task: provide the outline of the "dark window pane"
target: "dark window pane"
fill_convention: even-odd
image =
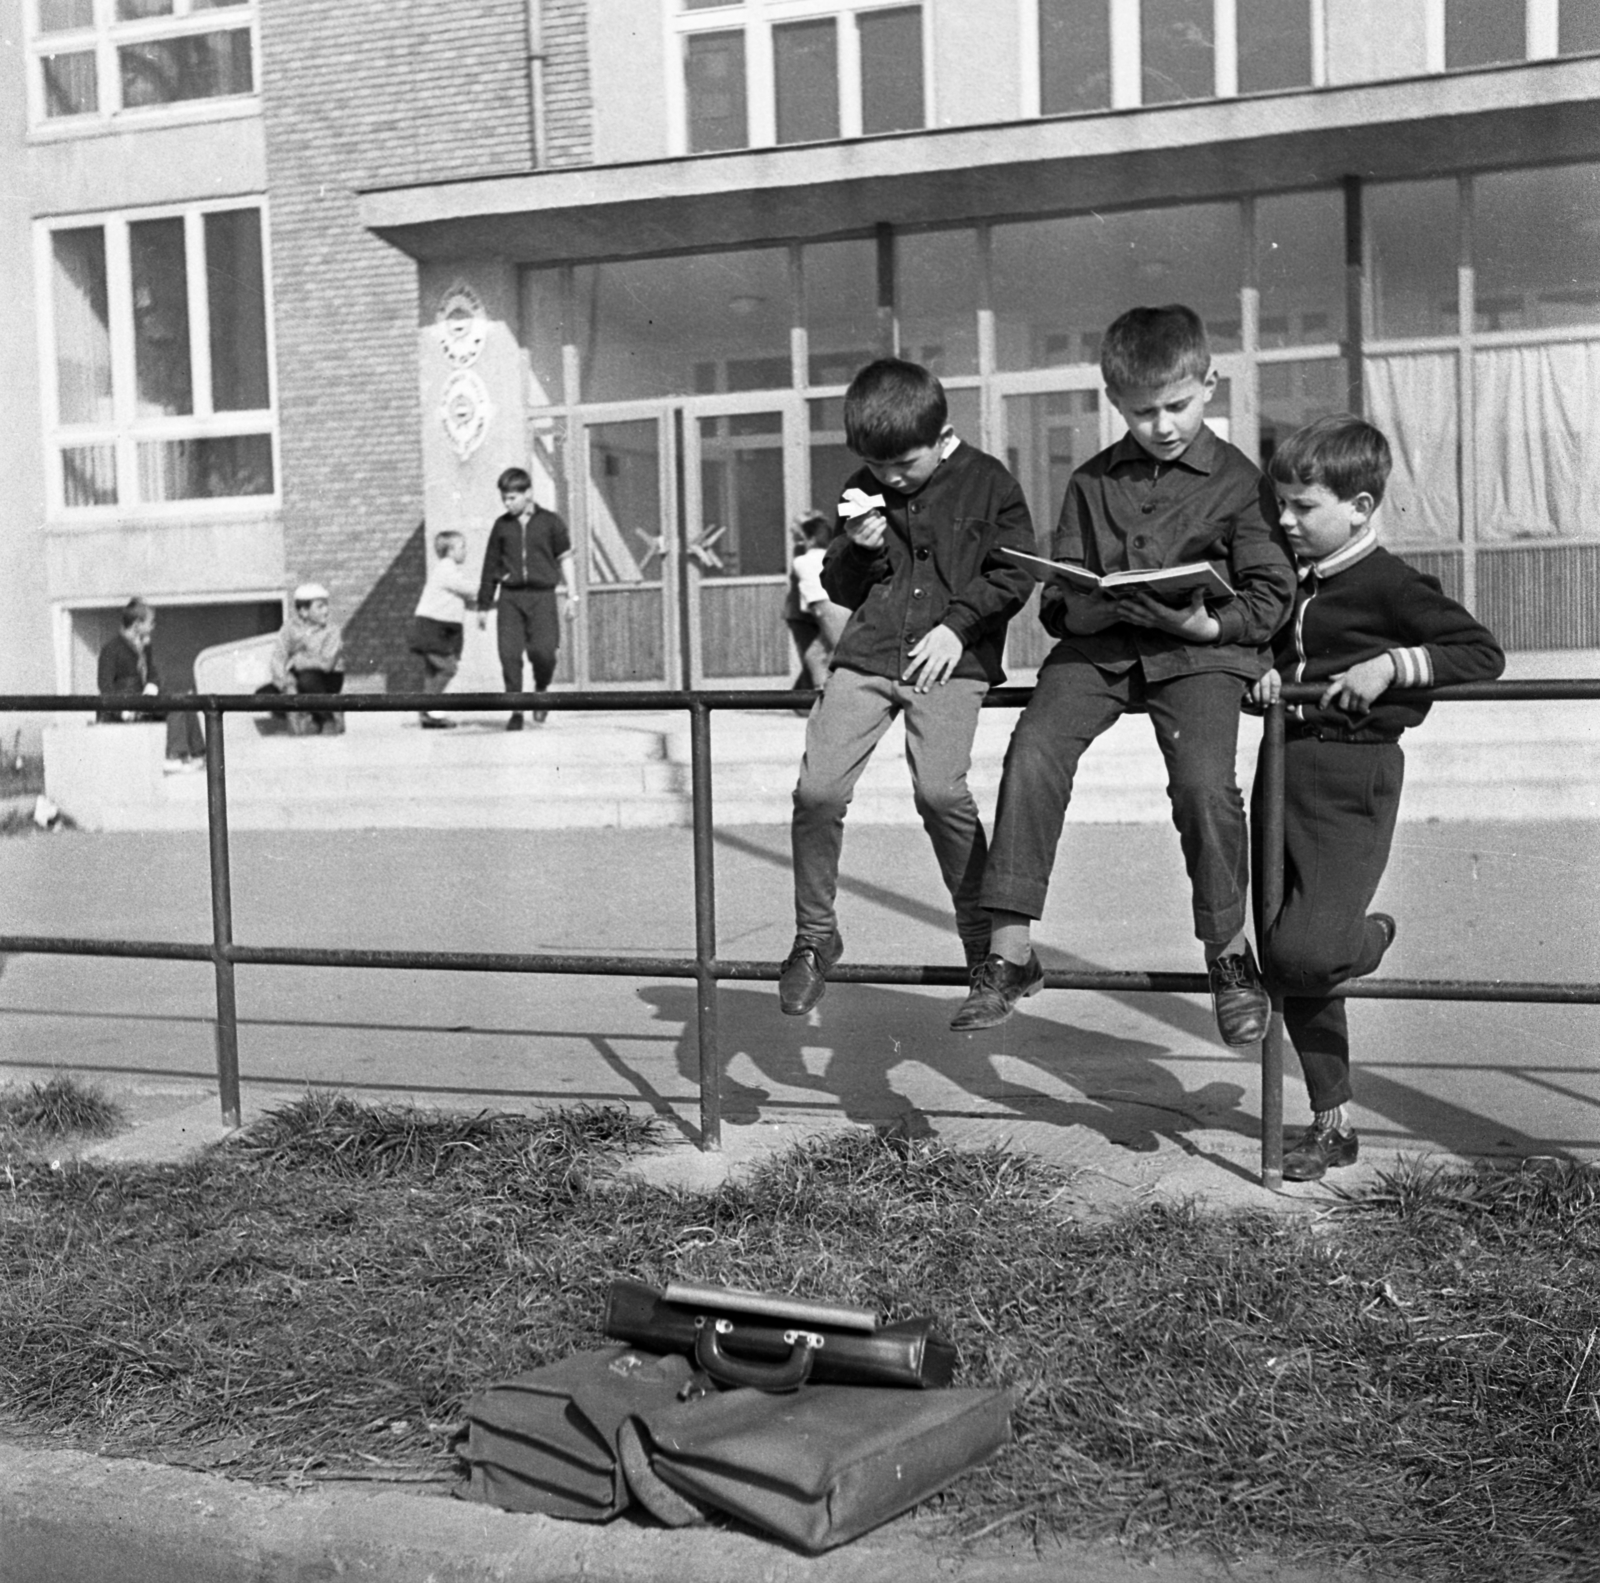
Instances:
[[[1214,94],[1214,0],[1143,0],[1141,11],[1142,103],[1153,104],[1210,97]]]
[[[248,4],[250,0],[191,0],[190,12],[224,8]]]
[[[1046,115],[1103,109],[1110,106],[1110,43],[1109,0],[1039,0],[1041,110]]]
[[[1366,187],[1363,202],[1371,256],[1370,279],[1377,337],[1451,334],[1457,330],[1458,195],[1454,180],[1391,184]]]
[[[211,499],[272,494],[274,486],[270,436],[262,435],[140,443],[137,450],[141,500],[148,503],[194,499]]]
[[[118,21],[131,21],[173,15],[173,0],[117,0],[116,15]]]
[[[689,36],[686,42],[685,63],[690,152],[704,152],[747,147],[748,141],[744,45],[742,31]]]
[[[112,382],[105,241],[101,227],[56,231],[52,238],[55,269],[53,303],[59,422],[66,424],[111,421]]]
[[[68,507],[87,507],[118,504],[115,445],[100,444],[65,448],[61,452],[63,472],[63,504]]]
[[[1309,0],[1237,0],[1238,85],[1240,93],[1269,92],[1311,84],[1311,33]]]
[[[1345,333],[1345,256],[1343,194],[1338,189],[1258,199],[1256,206],[1256,256],[1260,301],[1260,344],[1266,348],[1342,341]]]
[[[775,26],[773,36],[777,142],[783,144],[830,139],[839,137],[839,93],[837,51],[837,24],[833,18]]]
[[[132,222],[129,235],[138,407],[141,416],[190,414],[193,410],[184,226],[181,218]]]
[[[212,405],[215,411],[258,410],[269,406],[269,389],[260,218],[259,210],[251,208],[207,214],[204,222],[212,372]]]
[[[1477,176],[1474,183],[1473,252],[1477,322],[1480,329],[1538,329],[1600,323],[1600,239],[1592,219],[1600,209],[1600,165],[1582,165],[1538,170],[1522,170]]]
[[[1561,0],[1559,19],[1559,53],[1564,54],[1600,51],[1600,6],[1593,0]]]
[[[806,244],[803,255],[805,318],[810,353],[809,380],[812,385],[847,384],[857,370],[875,356],[879,333],[876,247],[870,239]]]
[[[974,232],[967,230],[923,234],[913,233],[897,237],[895,249],[897,276],[896,302],[901,353],[943,375],[977,373],[978,256]]]
[[[1526,55],[1524,6],[1509,0],[1446,0],[1445,26],[1446,70],[1462,69],[1524,59]]]
[[[93,26],[93,0],[39,0],[38,13],[40,35],[44,35],[76,28],[84,28]]]
[[[683,10],[688,11],[707,10],[724,8],[741,3],[741,0],[683,0]]]
[[[923,127],[924,121],[921,7],[863,13],[858,19],[860,47],[863,132],[869,135]]]
[[[178,37],[125,46],[119,50],[124,108],[133,108],[253,92],[252,58],[249,31],[239,31]]]
[[[93,50],[44,57],[41,61],[47,118],[94,113],[98,108],[96,58]]]

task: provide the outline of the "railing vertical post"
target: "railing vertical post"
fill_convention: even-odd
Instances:
[[[695,949],[702,1150],[720,1149],[720,1087],[721,1069],[718,1029],[718,986],[714,963],[716,947],[715,892],[713,846],[713,802],[710,709],[701,699],[690,700],[692,800],[696,940]]]
[[[237,1128],[241,1120],[236,999],[234,965],[228,953],[232,945],[231,888],[222,710],[213,703],[205,707],[205,737],[212,916],[212,956],[216,988],[215,1035],[220,1103],[224,1125]]]
[[[1258,944],[1266,956],[1266,934],[1282,908],[1284,883],[1284,810],[1285,708],[1280,699],[1266,710],[1263,735],[1263,783],[1260,875],[1261,903]],[[1274,991],[1268,1029],[1261,1048],[1261,1180],[1264,1188],[1275,1189],[1282,1185],[1283,1123],[1283,1032],[1282,997]]]

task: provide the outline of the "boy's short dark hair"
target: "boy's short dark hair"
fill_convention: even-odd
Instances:
[[[497,489],[502,495],[511,490],[529,490],[532,486],[531,475],[522,467],[509,467],[500,474],[497,483]]]
[[[1100,367],[1107,389],[1113,392],[1158,388],[1187,378],[1204,379],[1211,367],[1209,343],[1203,322],[1195,311],[1179,303],[1158,307],[1141,306],[1127,310],[1109,326],[1101,343]]]
[[[151,607],[143,598],[133,597],[125,604],[121,612],[121,626],[123,630],[129,630],[145,617],[151,613]]]
[[[1315,420],[1292,433],[1276,447],[1266,467],[1273,482],[1287,484],[1321,485],[1343,502],[1363,493],[1371,495],[1375,505],[1381,503],[1392,466],[1392,453],[1388,440],[1378,428],[1354,414],[1342,413]]]
[[[868,460],[886,460],[902,456],[910,450],[936,443],[948,420],[947,398],[940,380],[922,365],[895,358],[883,358],[866,365],[853,377],[844,399],[844,422],[847,444],[854,454]]]
[[[445,557],[448,552],[450,545],[456,541],[464,538],[463,534],[457,530],[440,530],[433,536],[433,546],[435,557],[441,559]]]
[[[797,536],[811,548],[826,548],[833,535],[833,525],[825,513],[813,510],[804,514],[797,523]]]

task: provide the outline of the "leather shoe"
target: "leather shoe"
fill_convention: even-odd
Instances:
[[[1224,1043],[1235,1048],[1259,1043],[1266,1033],[1271,1011],[1270,1000],[1263,986],[1252,949],[1247,941],[1242,952],[1217,958],[1210,964],[1208,976],[1217,1026]]]
[[[809,1012],[824,996],[826,985],[826,972],[842,957],[843,945],[841,936],[836,931],[828,941],[820,943],[797,936],[791,951],[782,964],[779,979],[780,1010],[786,1015],[797,1016]]]
[[[524,717],[521,713],[514,713],[509,716],[505,729],[508,732],[516,732],[524,730],[525,726]]]
[[[1359,1138],[1354,1128],[1342,1133],[1325,1123],[1314,1122],[1284,1155],[1282,1177],[1287,1181],[1314,1181],[1322,1178],[1327,1169],[1346,1166],[1356,1162],[1359,1151]]]
[[[1026,965],[1018,966],[991,952],[973,971],[971,988],[965,1001],[950,1021],[952,1031],[975,1031],[1000,1025],[1009,1018],[1018,1000],[1035,994],[1043,985],[1044,971],[1036,953],[1031,951]]]

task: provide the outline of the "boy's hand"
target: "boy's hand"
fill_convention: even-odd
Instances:
[[[952,629],[942,624],[933,628],[910,649],[902,679],[914,684],[915,692],[926,693],[935,684],[942,685],[954,670],[964,651],[964,644]]]
[[[1140,627],[1168,632],[1189,642],[1200,644],[1214,643],[1220,634],[1220,622],[1207,610],[1202,590],[1195,589],[1187,606],[1175,607],[1163,603],[1142,590],[1117,596],[1115,600],[1121,619]]]
[[[1276,703],[1281,695],[1282,685],[1281,675],[1274,669],[1270,669],[1250,687],[1248,695],[1251,701],[1256,705],[1264,708]]]
[[[1064,627],[1070,634],[1085,636],[1101,631],[1122,619],[1121,602],[1097,592],[1092,593],[1064,586],[1060,592],[1065,614]]]
[[[1336,674],[1319,700],[1319,707],[1326,708],[1335,705],[1350,714],[1363,714],[1369,711],[1373,703],[1394,680],[1396,672],[1393,657],[1386,653],[1351,667],[1344,672]]]
[[[845,532],[853,544],[862,549],[875,550],[882,546],[887,529],[887,519],[881,511],[874,510],[861,515],[848,519],[845,525]]]

